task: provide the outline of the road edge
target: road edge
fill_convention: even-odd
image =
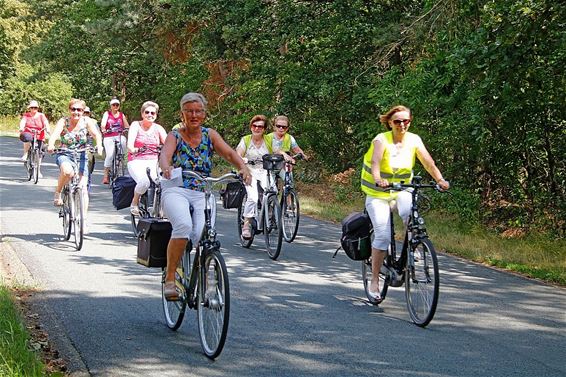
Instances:
[[[37,302],[34,296],[41,294],[42,289],[39,283],[33,276],[27,267],[21,260],[13,246],[7,237],[2,236],[0,240],[0,274],[6,286],[10,288],[15,287],[23,287],[30,288],[32,296],[28,302],[33,311],[38,314],[43,328],[48,335],[48,340],[66,362],[67,369],[65,375],[76,377],[91,376],[89,371],[80,354],[67,334],[62,323],[51,307],[42,303]],[[21,317],[25,321],[25,314]]]

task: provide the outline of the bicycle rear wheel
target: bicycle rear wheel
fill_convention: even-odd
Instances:
[[[276,260],[280,254],[283,236],[283,230],[281,224],[281,220],[280,207],[275,194],[268,196],[265,210],[268,212],[263,216],[264,226],[263,225],[267,252],[271,259]]]
[[[73,214],[73,218],[74,236],[75,246],[77,251],[81,250],[83,244],[84,232],[84,201],[83,192],[82,188],[77,188],[73,194],[73,203],[74,207]]]
[[[182,323],[185,313],[187,304],[184,293],[180,295],[180,299],[175,301],[166,300],[164,293],[164,287],[166,270],[163,270],[162,283],[162,301],[166,325],[172,330],[177,330]],[[182,282],[182,276],[184,276],[184,270],[180,266],[175,274],[175,282],[177,287],[181,292],[185,292]]]
[[[65,241],[69,240],[71,235],[72,224],[71,217],[71,200],[68,189],[66,187],[62,193],[63,205],[60,210],[60,217],[62,218],[63,226],[63,237]]]
[[[374,299],[369,293],[370,285],[372,277],[372,262],[371,257],[367,259],[362,261],[362,278],[365,292],[366,296],[370,302],[375,305],[379,305]],[[380,295],[383,301],[387,294],[389,285],[389,281],[384,273],[380,272],[379,279]],[[384,265],[388,262],[384,261]]]
[[[300,214],[300,210],[298,197],[296,192],[292,189],[291,190],[285,191],[282,198],[281,211],[282,217],[283,235],[286,242],[291,243],[295,238],[297,234],[299,224]]]
[[[29,152],[32,154],[32,159],[31,163],[33,172],[32,177],[35,185],[36,184],[37,184],[39,178],[40,158],[40,153],[39,149],[35,149]]]
[[[244,196],[242,201],[238,207],[237,222],[237,226],[238,234],[240,238],[240,242],[241,244],[244,248],[248,248],[252,245],[254,238],[255,234],[254,233],[254,229],[251,229],[251,238],[249,239],[244,239],[242,236],[242,229],[244,222],[244,208],[247,198],[247,194]]]
[[[423,327],[427,326],[434,317],[439,295],[439,270],[436,252],[430,240],[425,238],[421,240],[412,248],[413,255],[412,262],[409,256],[408,270],[405,276],[405,292],[408,311],[413,322],[418,326]],[[418,258],[414,258],[414,254],[418,254]]]
[[[216,358],[222,351],[226,339],[229,321],[230,307],[230,300],[228,274],[224,260],[218,249],[207,252],[204,264],[204,276],[201,276],[202,287],[197,287],[199,293],[198,302],[198,323],[201,345],[206,356],[212,359]]]

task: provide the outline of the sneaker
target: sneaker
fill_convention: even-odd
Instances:
[[[109,184],[109,178],[108,176],[104,176],[102,182],[102,184]]]
[[[130,210],[131,214],[135,216],[139,216],[140,212],[139,211],[139,207],[136,205],[132,205],[130,208]]]
[[[27,152],[23,154],[21,158],[21,161],[26,162],[27,160],[28,154]]]
[[[242,238],[247,239],[245,240],[251,239],[251,231],[249,222],[244,222],[244,224],[242,228]]]

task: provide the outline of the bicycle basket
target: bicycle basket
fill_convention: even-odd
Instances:
[[[231,182],[226,185],[226,188],[220,192],[221,198],[222,198],[223,208],[228,209],[234,208],[238,208],[242,202],[246,192],[244,185],[240,182]]]
[[[263,156],[262,155],[263,167],[266,170],[281,170],[283,167],[284,162],[284,158],[282,155],[278,154],[267,154]]]

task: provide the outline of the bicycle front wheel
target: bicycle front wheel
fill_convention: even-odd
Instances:
[[[266,211],[263,217],[264,224],[263,225],[267,252],[270,258],[276,260],[280,254],[282,244],[283,234],[281,223],[281,217],[279,204],[277,200],[277,196],[273,194],[268,197],[266,207],[262,210]]]
[[[185,294],[180,294],[180,299],[175,301],[171,301],[166,299],[164,293],[165,275],[167,271],[163,270],[162,283],[162,302],[163,306],[166,325],[172,330],[177,330],[182,323],[186,309],[187,304],[185,298]],[[179,267],[175,274],[175,283],[177,287],[181,292],[185,292],[182,281],[182,277],[184,273],[182,267]]]
[[[424,327],[428,325],[434,316],[439,296],[439,270],[436,252],[430,240],[425,238],[411,248],[413,255],[408,257],[408,270],[405,275],[405,292],[408,311],[413,322],[420,327]]]
[[[73,214],[73,220],[74,234],[75,246],[77,251],[81,250],[83,244],[84,232],[84,202],[83,191],[81,188],[77,188],[73,194],[73,203],[74,207]]]
[[[71,198],[68,189],[64,189],[62,196],[63,201],[63,205],[60,210],[60,217],[62,218],[63,226],[63,237],[65,241],[69,240],[71,235],[72,226],[71,215]]]
[[[228,274],[224,260],[218,249],[208,252],[205,258],[204,267],[204,275],[199,279],[202,283],[202,287],[198,287],[199,291],[198,304],[198,323],[201,345],[206,356],[212,359],[216,358],[222,351],[226,338],[228,329],[230,309],[230,300]]]
[[[40,153],[39,149],[35,149],[34,151],[33,149],[32,156],[32,163],[31,161],[33,174],[32,177],[35,185],[36,184],[37,184],[39,178],[40,162]]]
[[[295,238],[297,234],[299,224],[300,212],[299,202],[297,194],[292,188],[291,190],[284,192],[282,199],[281,211],[282,217],[283,235],[286,242],[291,243]]]
[[[27,176],[27,180],[30,182],[33,176],[33,160],[32,156],[33,152],[30,147],[30,150],[28,151],[28,155],[24,164],[26,170]]]

